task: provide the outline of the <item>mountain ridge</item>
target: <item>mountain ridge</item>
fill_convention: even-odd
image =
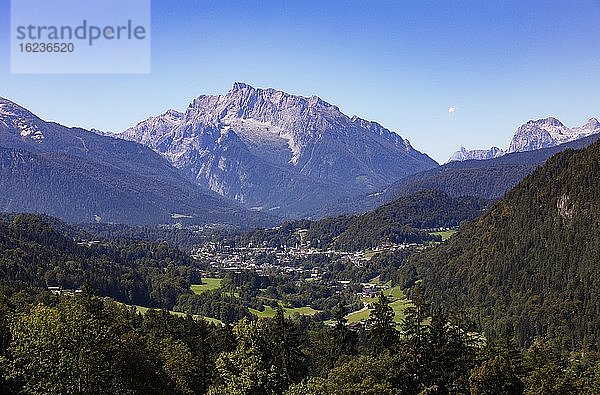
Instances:
[[[553,116],[536,120],[530,120],[518,127],[509,144],[508,148],[505,150],[493,147],[488,150],[483,149],[467,150],[463,147],[452,155],[446,163],[457,161],[476,159],[488,159],[515,152],[529,151],[556,146],[573,141],[595,134],[600,133],[600,123],[596,118],[592,117],[582,126],[569,128]]]
[[[371,210],[400,196],[406,196],[422,190],[438,190],[446,192],[450,197],[473,196],[489,199],[499,199],[510,189],[553,155],[569,148],[580,149],[588,146],[600,139],[600,133],[592,135],[556,146],[536,150],[510,153],[493,159],[457,161],[447,163],[441,166],[405,177],[390,185],[378,192],[352,199],[340,200],[329,206],[325,206],[315,217],[328,216],[344,213],[359,213]]]
[[[246,218],[249,222],[264,223],[260,215],[250,213],[185,180],[174,167],[156,153],[140,144],[98,134],[84,129],[67,127],[54,122],[44,121],[28,110],[3,97],[0,101],[0,185],[3,192],[0,198],[0,211],[22,211],[54,215],[70,222],[92,222],[97,221],[132,224],[176,223],[174,215],[180,216],[177,222],[202,223],[215,223],[222,222],[240,225]]]
[[[374,122],[344,115],[337,106],[328,103],[316,96],[305,97],[293,95],[270,88],[255,88],[237,81],[225,95],[202,95],[193,100],[184,112],[165,113],[161,116],[150,118],[123,132],[120,137],[142,143],[160,153],[195,182],[247,206],[295,215],[318,208],[323,202],[335,200],[341,196],[352,196],[364,191],[373,191],[405,175],[438,165],[435,161],[412,147],[409,141]],[[290,183],[279,183],[283,179],[292,179]]]

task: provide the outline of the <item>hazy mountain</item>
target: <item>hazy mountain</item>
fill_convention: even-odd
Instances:
[[[150,118],[127,130],[120,136],[141,143],[160,153],[192,180],[226,197],[258,210],[267,210],[292,216],[316,210],[325,203],[346,196],[355,196],[377,190],[407,175],[438,166],[434,160],[414,149],[407,140],[376,123],[345,115],[335,106],[327,103],[315,96],[307,97],[296,96],[272,89],[258,89],[242,83],[235,83],[227,94],[216,96],[201,96],[194,100],[183,113],[171,110],[159,116]]]
[[[264,223],[260,216],[237,207],[187,181],[178,171],[159,155],[142,145],[102,135],[77,128],[69,128],[56,123],[43,121],[32,113],[10,101],[0,98],[0,211],[45,213],[72,222],[90,222],[94,221],[136,224],[150,224],[174,222],[205,223],[222,222],[239,225],[243,224]]]
[[[488,150],[467,150],[463,147],[451,156],[448,162],[456,161],[489,159],[501,156],[507,153],[529,151],[552,147],[583,138],[595,134],[600,133],[600,122],[595,118],[591,118],[585,125],[578,127],[568,128],[555,118],[551,117],[545,119],[531,120],[519,127],[515,133],[509,145],[508,149],[504,150],[494,147]]]
[[[420,279],[429,297],[443,303],[451,300],[480,319],[486,329],[494,334],[514,334],[522,344],[528,344],[537,336],[559,337],[571,348],[587,344],[596,344],[600,336],[599,308],[600,270],[598,254],[600,247],[600,190],[597,183],[600,178],[600,141],[580,151],[568,150],[553,157],[520,183],[481,217],[465,226],[444,245],[416,255],[403,270],[405,284],[410,286]]]
[[[481,160],[492,159],[504,155],[505,153],[503,150],[497,147],[493,147],[488,150],[468,150],[464,147],[461,147],[461,149],[452,155],[447,162],[459,161],[472,160]]]

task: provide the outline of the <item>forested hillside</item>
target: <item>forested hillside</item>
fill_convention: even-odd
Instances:
[[[77,242],[71,238],[77,231],[63,224],[62,230],[48,219],[32,215],[15,215],[0,217],[0,277],[5,284],[20,284],[24,286],[44,288],[54,286],[71,289],[80,288],[86,284],[103,296],[109,296],[126,303],[169,308],[175,304],[179,295],[188,292],[190,283],[199,281],[190,257],[176,249],[169,247],[166,243],[113,239],[97,243],[92,240]]]
[[[370,212],[357,216],[341,216],[312,221],[307,220],[287,222],[275,229],[258,229],[239,238],[238,242],[245,244],[251,242],[255,244],[267,243],[272,246],[287,244],[292,245],[303,242],[314,247],[325,248],[334,248],[349,251],[375,247],[385,242],[400,243],[413,243],[439,239],[439,237],[430,235],[425,229],[457,226],[463,221],[474,219],[483,212],[489,201],[481,198],[467,197],[453,198],[442,192],[428,190],[399,198]]]
[[[335,240],[335,244],[338,248],[347,249],[357,249],[375,246],[383,241],[388,241],[398,243],[412,240],[401,235],[405,232],[409,233],[404,229],[427,229],[443,227],[455,227],[464,221],[473,219],[482,214],[489,201],[481,198],[469,197],[462,197],[456,198],[450,197],[444,192],[429,190],[424,190],[408,196],[401,197],[370,212],[357,217]]]
[[[600,336],[600,216],[600,142],[578,151],[570,149],[549,159],[545,164],[520,183],[482,217],[463,227],[447,244],[415,256],[403,270],[405,285],[410,286],[420,278],[429,298],[438,302],[452,301],[467,308],[478,317],[491,334],[514,333],[521,344],[530,344],[536,336],[557,337],[567,348],[596,347]]]

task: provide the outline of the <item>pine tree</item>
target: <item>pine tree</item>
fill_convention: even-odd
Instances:
[[[374,307],[369,316],[369,327],[370,325],[369,340],[370,346],[373,352],[378,353],[383,351],[392,349],[397,345],[398,333],[395,328],[396,324],[394,321],[395,314],[393,310],[389,305],[390,301],[382,292],[374,305]]]

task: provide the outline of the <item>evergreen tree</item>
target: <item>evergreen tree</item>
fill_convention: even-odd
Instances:
[[[497,394],[516,395],[522,394],[524,387],[522,382],[517,375],[514,367],[506,356],[496,356],[491,359],[486,361],[480,366],[473,369],[470,378],[470,390],[472,395],[493,395]]]
[[[395,328],[396,324],[394,321],[395,314],[393,310],[389,305],[390,301],[382,292],[375,303],[369,317],[369,325],[370,329],[369,336],[369,343],[371,348],[374,353],[379,353],[383,351],[392,349],[397,345],[398,333]]]

